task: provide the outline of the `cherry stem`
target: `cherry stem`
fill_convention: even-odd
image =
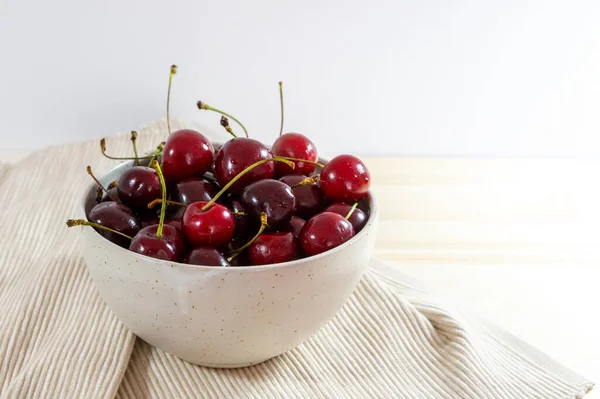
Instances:
[[[256,167],[268,162],[272,161],[285,163],[293,169],[295,168],[295,164],[286,159],[279,157],[274,157],[272,158],[260,160],[254,163],[247,167],[239,173],[220,190],[207,204],[203,206],[201,210],[204,211],[208,210],[218,199],[222,195],[234,184],[244,175]]]
[[[123,233],[120,232],[99,224],[91,222],[81,219],[69,219],[66,223],[68,227],[81,226],[89,226],[105,230],[122,236],[128,239],[132,240],[132,237]]]
[[[225,113],[225,112],[215,108],[201,101],[197,101],[197,107],[201,110],[208,110],[219,113],[220,114],[232,119],[233,120],[241,126],[245,133],[246,137],[249,137],[247,130],[243,124],[237,119],[229,114]]]
[[[156,237],[161,238],[163,234],[163,230],[166,211],[167,201],[166,196],[167,194],[166,189],[166,185],[162,171],[157,161],[155,159],[151,165],[152,169],[155,169],[160,181],[161,187],[162,196],[161,207],[159,222],[156,234]]]
[[[151,165],[161,153],[166,143],[165,142],[161,142],[157,147],[151,158],[149,162],[149,165]]]
[[[91,177],[98,185],[104,192],[108,194],[108,192],[107,190],[99,181],[93,174],[91,166],[88,165],[86,168],[87,172]]]
[[[237,138],[237,136],[234,132],[232,128],[230,127],[228,118],[224,116],[222,116],[220,122],[221,126],[223,126],[227,132],[233,136],[235,138]]]
[[[166,108],[167,124],[169,136],[171,134],[170,117],[170,103],[171,89],[173,77],[175,75],[177,71],[177,66],[173,64],[170,68],[169,81],[168,85],[167,104]]]
[[[162,205],[163,201],[164,200],[159,198],[152,201],[147,205],[148,209],[150,209],[154,208],[157,204],[161,203]],[[169,205],[174,205],[184,207],[186,207],[189,206],[183,203],[170,200],[166,200],[165,202]]]
[[[297,162],[302,162],[317,166],[318,167],[323,168],[324,166],[324,164],[308,160],[296,158],[288,157],[281,157],[281,158],[292,161]]]
[[[101,151],[103,155],[104,156],[109,159],[116,160],[133,160],[136,158],[128,157],[116,157],[106,154],[106,140],[107,139],[103,138],[100,141],[100,145]],[[150,156],[144,156],[142,157],[138,157],[138,161],[140,159],[147,159],[152,157]]]
[[[281,118],[280,131],[279,136],[281,136],[283,131],[284,121],[284,109],[283,92],[282,83],[280,80],[279,85],[280,102],[281,114]]]
[[[139,165],[139,159],[136,142],[137,138],[137,133],[136,131],[132,131],[131,133],[131,137],[130,139],[132,143],[135,159],[135,165]]]
[[[258,231],[254,237],[249,241],[241,247],[235,250],[233,254],[228,258],[227,259],[229,262],[234,259],[237,255],[250,246],[264,231],[267,226],[267,216],[265,212],[262,212],[260,216],[261,224],[261,225]]]
[[[100,187],[98,187],[97,191],[96,202],[100,203],[102,201],[103,195],[103,189]]]
[[[118,180],[114,180],[116,181],[111,182],[107,188],[108,188],[109,191],[111,189],[117,187],[118,183]]]
[[[355,202],[352,206],[350,210],[346,216],[345,219],[348,220],[354,212],[358,205],[358,202]]]
[[[307,177],[302,180],[296,184],[291,187],[292,188],[302,186],[315,184],[318,180],[319,179],[319,175],[315,175],[313,176]]]

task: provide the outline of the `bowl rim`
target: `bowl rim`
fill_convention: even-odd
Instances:
[[[231,268],[256,271],[300,265],[311,261],[329,256],[351,245],[372,230],[377,222],[378,216],[378,204],[376,199],[371,190],[369,190],[366,197],[369,203],[369,216],[365,225],[362,229],[349,240],[336,247],[316,255],[290,261],[264,265],[259,265],[237,266],[223,267],[203,265],[196,265],[158,259],[133,252],[114,243],[105,238],[94,229],[90,229],[102,239],[107,245],[111,245],[122,251],[128,256],[132,256],[144,261],[159,264],[174,264],[180,266],[204,269],[209,270],[222,269],[231,270]],[[80,216],[87,221],[87,215],[85,210],[86,204],[89,194],[95,187],[95,182],[90,182],[86,187],[82,197],[79,202],[78,209]],[[99,178],[100,182],[104,180],[106,176],[134,161],[126,161],[118,164],[103,173]],[[89,228],[83,225],[82,228]]]

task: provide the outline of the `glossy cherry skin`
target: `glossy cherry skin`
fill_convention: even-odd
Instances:
[[[351,155],[339,155],[330,160],[324,167],[320,174],[320,185],[323,192],[328,199],[332,201],[347,202],[354,202],[366,196],[370,186],[370,174],[364,163],[359,159]]]
[[[131,242],[129,249],[134,252],[154,258],[170,261],[180,261],[186,250],[185,241],[182,233],[175,227],[165,224],[163,227],[163,233],[161,237],[157,237],[156,233],[158,229],[158,225],[152,225],[141,229]]]
[[[286,262],[296,259],[300,256],[299,247],[297,240],[291,232],[278,232],[280,233],[261,234],[248,248],[248,257],[252,265],[259,265],[272,264]]]
[[[140,224],[138,220],[131,209],[122,204],[110,201],[106,201],[95,205],[90,211],[88,215],[88,221],[102,225],[132,237],[136,235],[140,229]],[[125,248],[129,247],[130,240],[117,234],[101,229],[96,229],[99,233],[110,241]]]
[[[247,167],[260,160],[272,158],[272,153],[265,145],[256,140],[242,137],[229,140],[222,147],[217,156],[215,163],[215,175],[221,187],[225,186],[230,181]],[[253,182],[264,179],[271,179],[274,175],[275,167],[274,162],[266,162],[248,172],[230,187],[229,191],[238,194],[240,194],[246,186]]]
[[[301,246],[305,254],[309,256],[317,255],[336,247],[352,238],[354,234],[353,228],[351,223],[339,214],[331,212],[323,212],[316,215],[306,222],[300,234],[300,240]]]
[[[183,129],[174,132],[167,138],[162,156],[162,170],[166,180],[172,182],[179,181],[185,178],[201,175],[210,169],[213,163],[214,149],[209,140],[203,135],[195,130]]]
[[[274,156],[288,157],[308,160],[314,162],[318,162],[318,155],[317,150],[313,142],[304,135],[297,133],[286,133],[277,138],[272,147],[272,152]],[[293,169],[289,166],[283,163],[278,163],[275,165],[277,177],[293,173],[308,175],[314,171],[315,165],[304,162],[295,162],[295,168]]]
[[[349,218],[348,221],[352,224],[355,234],[359,232],[363,228],[366,223],[368,218],[365,212],[358,207],[357,207]],[[333,212],[339,214],[344,217],[349,213],[352,207],[351,205],[344,203],[334,203],[325,208],[325,212]]]
[[[288,225],[288,228],[290,232],[294,235],[294,237],[298,238],[300,237],[300,233],[306,222],[307,221],[297,216],[293,216],[290,221]]]
[[[293,186],[301,182],[307,176],[296,174],[290,174],[282,177],[279,180],[292,187],[292,191],[296,199],[296,215],[306,219],[311,217],[322,210],[326,204],[325,196],[319,186],[315,184],[305,185],[294,187]]]
[[[183,260],[183,263],[196,265],[211,266],[217,266],[226,267],[231,266],[227,260],[216,248],[208,246],[201,246],[193,249],[186,254]]]
[[[207,202],[200,201],[188,205],[183,215],[182,222],[183,232],[190,243],[194,246],[199,246],[204,245],[216,247],[224,247],[230,242],[233,236],[235,228],[235,223],[233,214],[224,206],[216,203],[207,210],[202,212],[202,208]]]
[[[147,209],[147,204],[154,200],[161,197],[161,185],[156,171],[150,168],[141,166],[135,166],[124,171],[120,177],[117,185],[118,195],[123,203],[131,207],[143,209]]]
[[[192,177],[194,178],[187,178],[177,183],[172,186],[171,195],[172,200],[186,204],[190,204],[194,202],[203,201],[209,202],[217,193],[218,191],[214,184],[204,179]]]
[[[247,186],[242,194],[241,201],[253,225],[260,225],[260,217],[262,212],[266,213],[267,219],[267,226],[269,230],[282,230],[286,228],[296,209],[296,200],[291,188],[285,183],[275,180],[268,179],[255,182]]]
[[[109,189],[102,199],[102,202],[111,201],[119,203],[122,203],[118,195],[118,191],[117,187],[112,187],[114,188]]]

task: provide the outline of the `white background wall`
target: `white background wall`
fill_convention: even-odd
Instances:
[[[173,91],[173,113],[219,129],[217,115],[196,111],[195,100],[202,100],[235,114],[249,127],[252,135],[269,142],[277,135],[279,120],[277,81],[283,79],[286,90],[286,129],[309,134],[324,152],[352,152],[360,154],[547,156],[600,156],[600,1],[517,0],[491,1],[472,0],[374,1],[203,1],[197,0],[163,1],[0,0],[0,149],[29,148],[127,131],[163,116],[169,65],[176,62],[180,68]]]

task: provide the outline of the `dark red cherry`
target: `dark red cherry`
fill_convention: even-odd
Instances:
[[[336,247],[352,238],[354,235],[352,224],[342,216],[336,213],[330,212],[324,212],[316,215],[306,222],[300,234],[300,241],[303,251],[309,256],[316,255]]]
[[[251,264],[249,260],[248,255],[247,249],[243,250],[240,254],[236,255],[233,259],[229,261],[232,267],[233,266],[238,267],[242,267],[251,266]]]
[[[182,258],[186,251],[184,238],[181,232],[175,227],[165,224],[163,227],[163,232],[161,237],[156,236],[159,225],[152,225],[141,229],[131,242],[129,249],[134,252],[154,258],[164,260],[177,262]]]
[[[250,216],[246,212],[244,207],[239,197],[234,196],[230,196],[224,200],[224,205],[234,214],[235,222],[235,230],[234,237],[248,237],[250,234],[250,224],[248,220]]]
[[[272,152],[274,156],[288,157],[318,162],[318,155],[317,150],[313,142],[304,135],[297,133],[286,133],[277,138],[272,147]],[[276,176],[281,176],[292,173],[308,175],[314,171],[315,165],[304,162],[295,162],[295,168],[293,169],[289,166],[283,163],[278,163],[275,165],[276,171]]]
[[[353,212],[349,218],[348,221],[352,224],[355,234],[359,232],[363,228],[367,221],[368,217],[364,211],[357,207]],[[352,207],[351,205],[344,203],[334,203],[325,208],[325,212],[333,212],[338,214],[344,217],[349,213]]]
[[[147,204],[154,200],[161,197],[161,186],[158,176],[154,170],[150,168],[141,166],[135,166],[124,171],[120,177],[117,185],[118,195],[122,202],[128,206],[136,208],[147,209]]]
[[[221,187],[223,187],[237,175],[249,166],[258,161],[273,158],[272,153],[265,145],[256,140],[248,138],[235,138],[226,142],[222,147],[217,156],[215,163],[215,175]],[[267,162],[255,168],[244,175],[230,187],[229,191],[238,194],[240,194],[246,186],[253,182],[264,179],[269,179],[273,177],[275,168],[274,162]]]
[[[288,227],[290,231],[294,236],[294,237],[299,238],[300,234],[300,233],[306,222],[305,220],[299,217],[295,216],[293,216],[288,225]]]
[[[291,232],[281,232],[277,233],[263,234],[256,239],[248,248],[248,257],[252,265],[260,265],[280,263],[291,261],[298,258],[300,254],[297,240]]]
[[[349,202],[354,202],[366,196],[368,192],[370,184],[370,174],[364,163],[359,159],[351,155],[339,155],[330,160],[324,167],[320,174],[320,185],[323,192],[328,199],[332,201]]]
[[[266,179],[252,183],[245,188],[241,198],[244,208],[249,216],[251,222],[255,225],[260,224],[260,217],[263,211],[267,217],[267,228],[270,230],[281,230],[286,228],[296,209],[296,201],[291,188],[286,184],[276,180]]]
[[[122,203],[118,195],[118,191],[117,187],[113,187],[109,189],[108,190],[107,194],[105,194],[102,200],[102,202],[111,201],[119,203]]]
[[[293,186],[304,180],[307,176],[296,174],[290,174],[280,178],[279,180],[293,188],[291,189],[296,199],[296,214],[301,217],[307,219],[319,212],[326,206],[326,200],[324,194],[317,184],[313,184],[303,185],[295,187]]]
[[[138,220],[131,209],[122,204],[110,201],[99,203],[92,208],[88,214],[88,218],[90,222],[96,223],[112,229],[132,237],[138,233],[140,229],[140,224]],[[96,229],[99,233],[110,241],[125,248],[129,247],[130,240],[120,235],[104,230]]]
[[[218,191],[216,186],[210,182],[202,178],[191,177],[193,178],[187,178],[173,185],[171,193],[171,199],[184,204],[189,204],[200,201],[210,201],[215,196]]]
[[[171,182],[178,181],[188,177],[200,176],[211,168],[213,162],[214,148],[208,139],[200,133],[193,130],[186,129],[173,132],[167,139],[163,150],[162,159],[162,170],[166,180]]]
[[[231,265],[227,260],[216,248],[208,246],[201,246],[193,249],[186,254],[183,260],[183,263],[196,265],[211,266],[219,266],[226,267]]]
[[[187,206],[182,219],[182,225],[183,231],[189,242],[194,246],[209,245],[207,246],[221,247],[226,246],[231,240],[233,236],[235,227],[234,216],[225,206],[215,203],[207,211],[202,211],[202,207],[208,202],[196,202]]]

